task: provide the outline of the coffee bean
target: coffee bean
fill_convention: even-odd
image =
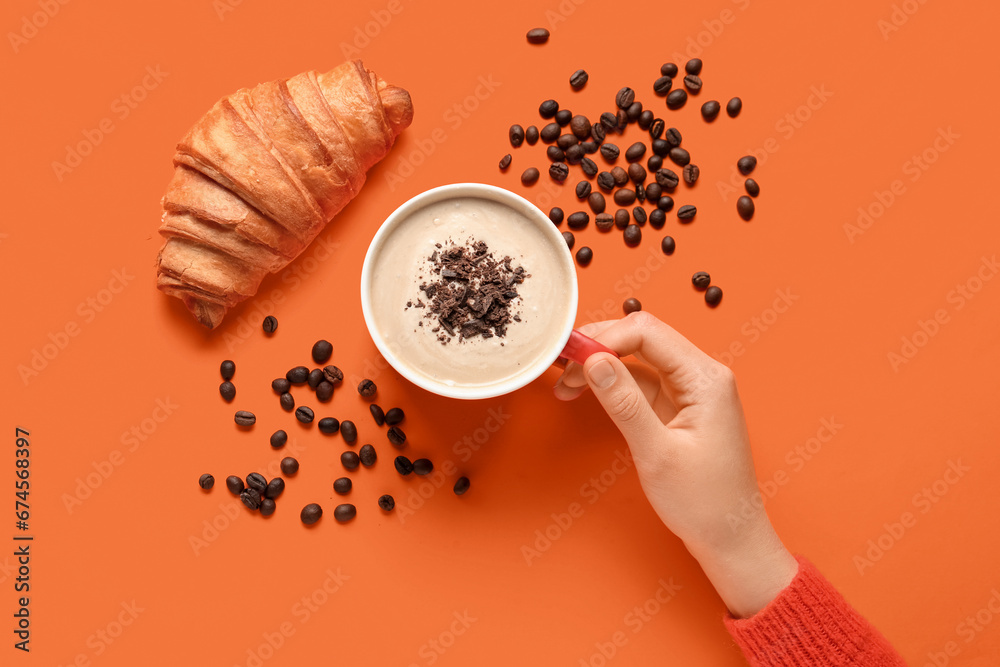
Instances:
[[[671,89],[673,80],[671,77],[666,76],[662,76],[654,82],[653,87],[654,93],[659,96],[666,96]]]
[[[578,199],[582,200],[587,198],[590,194],[591,190],[591,184],[585,180],[578,182],[575,188],[575,193]]]
[[[685,71],[689,74],[693,75],[697,75],[701,72],[703,65],[702,59],[694,58],[687,61],[685,65]]]
[[[302,508],[300,514],[300,518],[303,524],[308,525],[315,524],[322,517],[322,508],[317,503],[311,503]]]
[[[675,89],[669,93],[667,97],[667,107],[672,110],[676,110],[682,108],[686,103],[688,96],[686,91],[682,89]]]
[[[706,290],[704,299],[709,306],[714,308],[721,302],[723,294],[721,288],[713,285]]]
[[[256,420],[254,413],[247,411],[237,411],[234,417],[235,423],[240,426],[247,427],[254,425]]]
[[[586,266],[591,263],[593,256],[593,252],[590,247],[584,246],[577,251],[576,256],[577,261],[580,266]]]
[[[246,478],[246,487],[257,491],[262,494],[265,492],[267,485],[267,479],[260,473],[252,472]]]
[[[754,157],[749,155],[740,158],[737,163],[738,170],[744,175],[749,175],[755,168],[757,164],[757,159]]]
[[[570,250],[574,247],[575,241],[575,237],[572,232],[564,231],[562,234],[563,238],[567,245]]]
[[[561,129],[559,125],[553,122],[548,124],[541,129],[540,136],[541,140],[545,143],[550,144],[556,141],[559,137],[561,133]]]
[[[701,89],[703,84],[701,79],[696,75],[690,74],[685,76],[683,80],[685,87],[693,94],[697,94]]]
[[[628,117],[626,112],[624,109],[620,109],[616,115],[616,129],[619,133],[623,132],[628,123]]]
[[[265,334],[271,335],[275,332],[278,326],[278,322],[276,318],[272,316],[268,316],[264,318],[262,324],[262,328]]]
[[[358,384],[358,392],[362,397],[369,398],[374,396],[377,391],[377,386],[372,380],[365,378]]]
[[[388,494],[384,494],[378,498],[377,502],[379,507],[383,510],[388,512],[394,510],[395,502],[392,496]]]
[[[295,406],[295,402],[293,396],[289,393],[285,393],[281,394],[280,399],[280,404],[283,409],[287,411],[291,411]]]
[[[626,245],[633,247],[639,245],[642,236],[640,226],[633,224],[629,224],[624,230],[623,235]]]
[[[700,170],[698,166],[692,163],[685,165],[682,172],[685,183],[691,186],[696,183],[700,175]]]
[[[603,112],[600,117],[600,124],[604,127],[606,131],[613,131],[617,129],[618,120],[617,119],[617,114],[613,112]]]
[[[598,230],[605,232],[613,228],[614,224],[614,216],[608,213],[599,213],[595,219],[595,224]]]
[[[265,498],[261,500],[259,510],[260,514],[265,517],[270,516],[275,512],[276,508],[276,504],[274,500],[269,498]]]
[[[615,99],[617,106],[621,109],[626,109],[634,102],[635,94],[631,88],[627,87],[623,87],[618,92]]]
[[[418,475],[423,476],[430,474],[433,470],[433,464],[428,458],[421,458],[413,461],[414,472]]]
[[[321,382],[325,381],[325,376],[322,370],[317,368],[312,370],[307,378],[307,382],[308,386],[314,389],[318,387]]]
[[[637,312],[642,310],[641,302],[635,298],[627,298],[623,303],[623,311],[626,316],[634,312]]]
[[[299,462],[293,457],[284,457],[280,463],[280,468],[282,473],[289,476],[295,475],[298,471],[299,467]]]
[[[295,418],[302,423],[307,424],[311,423],[314,419],[314,411],[310,408],[306,406],[300,406],[295,411]]]
[[[280,477],[275,477],[268,482],[264,495],[268,499],[276,500],[282,494],[285,489],[285,481]]]
[[[720,102],[713,100],[711,100],[704,103],[701,108],[701,114],[704,120],[709,122],[714,121],[719,114],[721,107]]]
[[[695,217],[697,210],[695,206],[691,205],[684,205],[679,208],[677,213],[678,219],[684,222],[690,222]]]
[[[244,489],[240,494],[240,500],[249,510],[256,510],[260,507],[261,499],[261,495],[256,489]]]
[[[637,122],[643,111],[642,102],[634,101],[626,110],[626,114],[628,118],[629,122]]]
[[[538,142],[539,138],[539,131],[536,125],[531,125],[525,129],[525,141],[530,145],[534,145]]]
[[[625,154],[627,162],[636,162],[642,159],[646,151],[646,147],[644,143],[640,142],[635,142],[627,149]]]
[[[328,434],[336,434],[340,429],[340,423],[337,418],[329,417],[324,417],[319,420],[318,424],[318,428],[321,433]]]
[[[589,158],[583,158],[581,161],[581,168],[585,175],[592,178],[597,175],[599,169],[595,162]]]
[[[224,360],[220,365],[220,372],[223,380],[227,381],[231,380],[235,373],[236,367],[234,362],[230,360]]]
[[[748,194],[752,197],[757,197],[760,192],[759,184],[752,178],[745,179],[745,188]]]
[[[377,454],[375,448],[370,444],[364,444],[359,451],[359,458],[362,464],[366,467],[370,467],[376,463],[377,459]]]
[[[596,180],[598,187],[607,192],[610,192],[615,186],[614,178],[610,172],[604,171],[599,173]]]
[[[591,124],[587,117],[579,114],[572,117],[569,127],[572,133],[581,141],[588,138],[590,136]]]
[[[352,504],[339,504],[334,511],[334,517],[337,522],[342,523],[348,522],[355,518],[357,513],[356,507]]]
[[[672,191],[677,187],[679,181],[678,175],[672,170],[668,168],[660,168],[654,175],[655,181],[663,190]]]
[[[316,392],[315,392],[317,400],[324,403],[332,399],[334,391],[334,385],[324,379],[316,388]]]
[[[562,149],[555,145],[549,145],[546,150],[546,155],[548,159],[552,162],[561,162],[565,160],[565,154]]]
[[[380,406],[374,403],[369,406],[370,412],[374,420],[378,426],[382,426],[385,421],[385,417],[384,412]]]
[[[671,127],[665,132],[664,139],[668,143],[670,147],[676,147],[681,145],[683,138],[679,130],[675,127]]]
[[[699,271],[692,275],[692,283],[697,290],[706,290],[711,284],[711,277],[707,272]]]
[[[655,172],[662,167],[663,161],[662,156],[656,154],[652,154],[647,160],[647,169],[651,172]]]
[[[730,99],[726,106],[726,110],[728,115],[733,118],[738,116],[742,108],[742,99],[738,97],[734,97]]]
[[[201,475],[199,479],[199,486],[205,490],[209,490],[213,488],[215,481],[214,476],[210,474],[206,473]]]
[[[588,73],[584,69],[579,69],[572,74],[569,80],[571,87],[575,90],[580,90],[585,86],[589,79]]]
[[[592,154],[596,153],[599,149],[599,144],[591,140],[580,142],[580,147],[584,154]]]
[[[349,420],[345,420],[341,422],[340,431],[344,441],[350,444],[355,442],[357,438],[357,428],[353,421]]]
[[[591,127],[591,138],[597,145],[602,144],[606,137],[606,127],[600,122],[594,122]]]
[[[666,219],[666,213],[658,208],[650,212],[648,217],[650,226],[655,229],[660,229],[665,225]]]
[[[543,28],[535,28],[528,31],[526,35],[527,41],[532,44],[543,44],[548,41],[550,34],[548,30]]]
[[[657,202],[657,209],[665,212],[669,212],[673,209],[674,203],[673,199],[668,195],[663,195]]]
[[[508,169],[512,161],[512,157],[509,153],[502,157],[499,162],[498,166],[501,171],[504,171]]]
[[[292,384],[285,378],[277,378],[272,381],[271,386],[273,391],[279,395],[288,392]]]
[[[304,366],[298,366],[291,369],[286,372],[286,378],[291,384],[296,385],[306,384],[309,374],[309,369]]]
[[[544,119],[550,119],[554,117],[559,110],[559,103],[553,99],[549,99],[542,102],[539,107],[539,115]]]
[[[553,181],[562,182],[568,177],[569,170],[567,164],[563,162],[556,162],[549,166],[549,174]]]
[[[408,475],[413,472],[413,464],[406,456],[397,456],[394,460],[394,466],[397,471],[400,474],[404,476]]]
[[[557,207],[550,208],[549,215],[551,221],[557,226],[561,224],[564,219],[564,212],[561,208]]]
[[[270,447],[277,449],[282,448],[287,442],[288,437],[286,432],[283,430],[276,430],[270,437]]]
[[[395,407],[386,412],[385,417],[386,424],[392,426],[401,423],[405,416],[404,412],[401,408]]]
[[[655,140],[661,137],[665,129],[665,122],[659,118],[655,118],[649,128],[649,132],[651,139]]]
[[[575,212],[569,215],[567,219],[567,223],[570,229],[575,230],[579,230],[584,228],[590,223],[590,216],[585,212]]]
[[[646,195],[648,200],[655,203],[662,195],[662,187],[658,182],[654,182],[646,185]]]
[[[470,481],[468,477],[462,476],[456,481],[454,485],[453,490],[456,495],[463,495],[469,490],[470,486]]]
[[[344,468],[348,470],[355,470],[360,464],[360,458],[356,452],[348,450],[343,452],[340,457],[340,460]]]
[[[627,172],[621,166],[616,166],[611,170],[611,174],[613,178],[616,185],[620,187],[626,185],[629,181]]]
[[[663,238],[661,242],[661,249],[664,254],[668,255],[672,255],[676,248],[676,244],[673,238],[668,235]]]
[[[339,495],[347,495],[352,490],[353,484],[352,480],[347,477],[340,477],[333,482],[333,491]]]
[[[588,204],[590,208],[595,214],[602,213],[606,208],[606,201],[604,195],[595,191],[590,194],[588,198]]]
[[[566,162],[570,164],[578,164],[584,158],[584,154],[582,146],[578,144],[575,144],[570,146],[565,150]]]
[[[661,162],[663,157],[669,154],[670,145],[665,139],[656,139],[651,142],[651,149],[655,156],[661,157]]]
[[[554,119],[559,127],[564,127],[568,125],[571,121],[573,114],[569,109],[561,109],[557,113]]]
[[[639,117],[637,123],[640,129],[645,130],[649,130],[654,120],[654,116],[653,112],[647,109],[642,112]]]
[[[690,162],[690,155],[688,151],[680,147],[673,147],[669,153],[669,158],[676,164],[682,167],[687,166]]]
[[[226,478],[226,485],[228,490],[235,495],[239,495],[244,490],[245,486],[242,478],[234,475],[231,475]]]
[[[615,226],[619,229],[624,230],[630,223],[630,214],[628,210],[624,209],[618,209],[615,213],[614,218]]]
[[[522,185],[526,186],[530,186],[536,183],[540,175],[539,170],[533,167],[530,167],[522,173],[521,178]]]
[[[343,372],[337,366],[329,365],[324,368],[323,371],[327,381],[334,385],[336,385],[343,380]]]
[[[675,77],[678,73],[678,69],[677,65],[671,62],[661,65],[660,71],[662,75],[671,77]]]
[[[627,172],[629,177],[632,182],[637,184],[645,181],[647,175],[645,170],[639,163],[633,163],[629,165]]]
[[[226,381],[220,384],[219,388],[220,394],[225,401],[230,402],[236,397],[236,389],[233,383]]]
[[[406,440],[406,434],[397,426],[393,426],[387,430],[387,437],[390,443],[400,449],[404,444]]]
[[[607,162],[612,163],[620,156],[620,150],[614,143],[606,143],[600,146],[600,152],[602,156]]]
[[[325,364],[330,358],[332,356],[333,348],[332,344],[325,340],[322,339],[313,344],[312,351],[312,359],[318,364]]]
[[[755,205],[753,199],[747,196],[741,196],[737,201],[737,210],[742,219],[747,221],[751,220],[755,211]]]
[[[640,227],[646,224],[647,218],[647,214],[644,208],[640,206],[635,206],[632,211],[632,216],[636,224]]]
[[[620,206],[631,206],[636,200],[636,193],[632,190],[623,188],[616,191],[613,197],[616,204]]]

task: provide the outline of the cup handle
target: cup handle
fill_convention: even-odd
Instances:
[[[571,333],[570,337],[559,358],[563,358],[583,365],[587,358],[593,354],[599,352],[604,352],[619,357],[618,353],[604,345],[574,329]]]

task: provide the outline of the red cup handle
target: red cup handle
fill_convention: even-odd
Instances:
[[[593,354],[599,352],[604,352],[619,357],[615,351],[574,329],[571,333],[570,337],[566,345],[560,354],[560,358],[564,358],[578,363],[583,365],[587,358]]]

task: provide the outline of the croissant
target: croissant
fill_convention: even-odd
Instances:
[[[387,154],[399,133],[411,123],[413,111],[408,91],[388,84],[359,61],[347,62],[326,73],[306,72],[288,79],[260,84],[251,89],[242,89],[220,100],[195,124],[176,148],[173,176],[162,202],[163,212],[159,233],[166,239],[157,258],[157,288],[182,300],[198,321],[209,328],[217,327],[231,307],[254,295],[264,277],[291,263],[364,185],[367,170]]]

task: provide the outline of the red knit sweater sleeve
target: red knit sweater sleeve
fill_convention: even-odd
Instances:
[[[882,667],[906,667],[905,662],[884,637],[849,604],[809,561],[797,556],[799,571],[789,586],[761,611],[747,619],[737,619],[728,614],[724,622],[752,667],[814,667],[837,666]]]

